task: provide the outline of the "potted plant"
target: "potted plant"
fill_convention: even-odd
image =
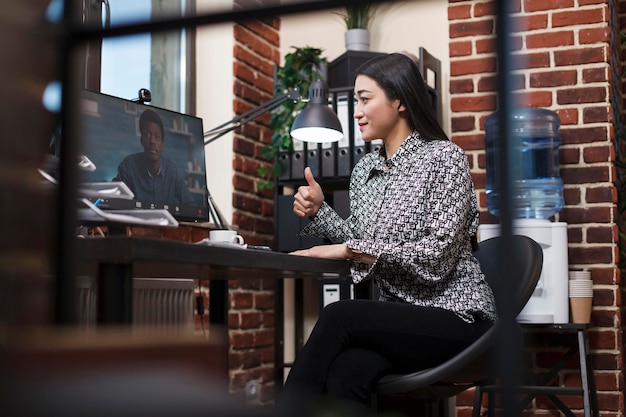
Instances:
[[[293,47],[294,51],[285,55],[285,61],[283,66],[276,69],[276,80],[274,88],[275,95],[279,95],[292,88],[298,88],[302,97],[307,98],[311,82],[319,79],[324,80],[325,76],[323,68],[327,65],[327,59],[321,56],[322,49],[307,46],[303,47]],[[287,101],[271,112],[270,127],[273,132],[271,144],[265,146],[260,153],[263,158],[274,162],[273,171],[270,173],[267,167],[263,166],[258,169],[259,174],[263,179],[258,185],[260,190],[273,187],[272,177],[280,175],[282,168],[281,163],[276,157],[280,151],[293,151],[293,143],[290,133],[290,129],[298,112],[306,106],[305,102],[301,101],[297,103]]]
[[[372,4],[368,3],[364,3],[362,4],[347,6],[341,15],[345,23],[347,30],[345,34],[346,50],[369,51],[369,26],[372,19],[374,10]]]

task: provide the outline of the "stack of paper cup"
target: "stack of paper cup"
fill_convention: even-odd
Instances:
[[[589,323],[591,315],[593,292],[593,283],[590,277],[590,272],[586,271],[569,271],[569,296],[571,317],[573,323]]]

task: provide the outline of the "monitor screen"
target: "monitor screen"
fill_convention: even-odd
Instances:
[[[134,195],[133,199],[100,197],[99,209],[167,209],[177,220],[190,221],[208,221],[208,194],[206,176],[202,120],[195,117],[91,91],[84,90],[81,95],[80,135],[81,139],[81,151],[96,168],[91,170],[81,170],[81,183],[124,182]]]

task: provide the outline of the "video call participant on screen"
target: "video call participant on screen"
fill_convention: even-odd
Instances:
[[[156,112],[147,108],[141,115],[139,124],[140,130],[140,141],[144,151],[130,155],[124,158],[118,167],[118,174],[112,181],[122,181],[133,191],[137,200],[161,202],[172,204],[193,204],[193,199],[185,183],[179,176],[178,169],[174,161],[162,156],[164,141],[164,133],[163,122]]]

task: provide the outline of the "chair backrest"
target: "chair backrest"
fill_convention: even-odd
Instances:
[[[479,249],[475,254],[480,263],[487,281],[493,289],[497,304],[512,301],[502,299],[508,293],[514,294],[515,302],[514,307],[517,315],[531,297],[539,279],[543,263],[543,254],[541,246],[529,237],[516,235],[509,240],[510,245],[503,246],[504,237],[496,237],[480,242]],[[426,389],[429,394],[435,393],[443,398],[454,395],[488,376],[490,368],[488,359],[491,348],[495,345],[498,325],[496,324],[475,342],[454,357],[438,366],[414,373],[402,375],[388,375],[380,379],[376,393],[385,395],[415,392],[439,384],[446,384],[453,389],[448,390]],[[498,256],[504,253],[508,257],[507,276],[501,276]],[[503,285],[514,285],[513,291],[503,291]]]
[[[499,312],[503,303],[513,302],[514,311],[517,315],[523,308],[533,294],[541,273],[543,262],[543,252],[540,245],[529,237],[514,234],[506,247],[503,246],[503,237],[497,237],[488,239],[479,243],[479,250],[474,253],[479,262],[486,279],[494,293]],[[506,277],[500,276],[500,265],[501,257],[505,257],[504,261],[508,273]],[[512,300],[503,298],[510,294],[514,296]],[[512,292],[509,286],[513,285]]]

